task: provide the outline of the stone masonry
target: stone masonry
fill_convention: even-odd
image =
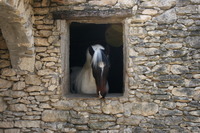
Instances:
[[[71,133],[75,132],[86,133],[90,132],[94,133],[98,132],[103,133],[144,133],[148,132],[155,133],[198,133],[200,130],[200,0],[90,0],[0,0],[0,11],[6,10],[7,12],[0,12],[0,120],[0,133]],[[105,11],[109,9],[132,9],[132,16],[124,19],[124,54],[126,58],[124,66],[125,72],[125,93],[123,97],[109,97],[104,100],[88,97],[83,98],[77,97],[70,97],[64,93],[67,88],[61,85],[67,75],[63,75],[63,70],[64,56],[69,56],[68,51],[61,52],[63,45],[68,45],[62,40],[67,40],[67,36],[63,36],[63,27],[67,26],[67,21],[77,21],[74,20],[58,20],[53,18],[53,12],[62,11],[79,11],[96,10]]]

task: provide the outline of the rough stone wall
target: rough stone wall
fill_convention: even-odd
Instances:
[[[200,35],[199,31],[200,27],[200,0],[113,0],[109,1],[105,0],[35,0],[33,4],[33,9],[35,22],[33,28],[34,33],[35,57],[34,72],[15,70],[9,65],[2,67],[6,64],[1,62],[0,89],[0,132],[7,133],[43,132],[48,133],[73,132],[131,132],[172,132],[170,133],[181,132],[193,133],[200,131],[200,67],[199,63],[200,59]],[[134,15],[126,20],[125,39],[126,37],[127,59],[126,74],[128,81],[126,90],[128,94],[124,97],[108,98],[101,100],[94,98],[70,98],[63,96],[63,89],[60,82],[62,78],[62,56],[61,51],[62,23],[58,20],[53,20],[51,12],[61,10],[84,10],[89,8],[105,10],[111,8],[131,8]],[[2,34],[0,34],[0,61],[5,60],[9,60],[8,50],[4,49],[5,44],[3,40]]]
[[[34,21],[31,3],[33,1],[29,0],[1,0],[0,3],[0,27],[10,53],[10,55],[11,63],[14,69],[27,70],[33,72],[34,70],[34,62],[35,58],[34,53],[34,48],[33,39],[34,41],[33,34],[32,21]]]

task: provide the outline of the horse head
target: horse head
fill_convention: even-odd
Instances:
[[[93,45],[88,48],[90,54],[92,58],[91,59],[91,63],[92,73],[95,80],[97,90],[97,94],[98,94],[100,98],[104,98],[106,95],[108,91],[108,86],[107,79],[110,65],[107,52],[105,48],[102,46],[98,44],[94,45]]]

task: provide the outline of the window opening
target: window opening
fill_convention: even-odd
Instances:
[[[123,28],[121,23],[119,24],[104,24],[84,23],[72,22],[70,25],[70,59],[69,57],[70,63],[70,81],[74,80],[73,78],[72,71],[77,71],[75,70],[79,67],[83,67],[84,64],[86,60],[86,51],[87,49],[90,45],[99,44],[109,49],[109,54],[110,66],[108,78],[109,91],[108,94],[117,93],[121,93],[121,95],[124,91],[124,86],[123,65]],[[73,84],[70,84],[70,93],[75,93]]]

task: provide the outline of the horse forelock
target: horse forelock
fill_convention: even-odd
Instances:
[[[103,59],[102,55],[103,56],[104,56],[103,53],[104,55],[103,50],[104,50],[106,49],[102,46],[97,44],[97,45],[92,46],[92,47],[94,51],[94,53],[92,59],[92,63],[94,67],[98,67],[98,63],[100,62],[104,62]]]

